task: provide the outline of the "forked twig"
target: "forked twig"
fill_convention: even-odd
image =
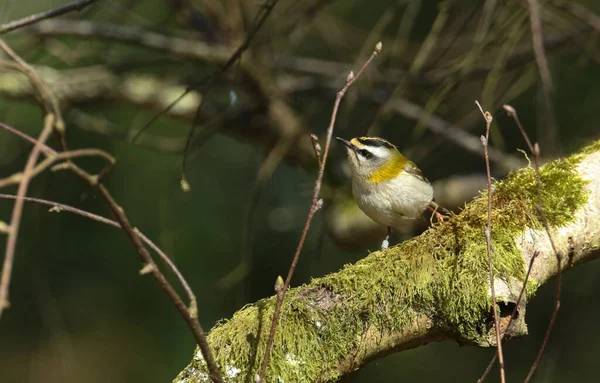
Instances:
[[[47,155],[46,159],[42,161],[33,168],[27,177],[33,178],[50,167],[56,162],[69,160],[82,157],[101,157],[105,159],[110,166],[115,165],[115,160],[111,155],[104,151],[99,149],[89,148],[91,149],[81,149],[62,152]],[[0,188],[2,188],[12,184],[19,184],[25,176],[25,172],[19,172],[0,180]]]
[[[187,307],[172,285],[156,265],[152,257],[129,220],[122,207],[118,205],[106,187],[101,183],[102,177],[111,167],[107,167],[98,175],[92,175],[80,168],[69,159],[61,168],[69,170],[83,180],[103,198],[114,216],[136,250],[143,264],[142,273],[151,275],[156,281],[174,305],[193,335],[201,351],[208,368],[210,378],[216,383],[223,383],[223,379],[207,341],[206,336],[198,320],[196,301],[189,302],[191,307]],[[58,102],[54,95],[33,69],[0,39],[0,48],[6,52],[16,63],[20,71],[26,75],[38,93],[43,104],[46,115],[44,128],[31,153],[24,172],[24,178],[19,185],[12,221],[9,230],[6,255],[0,283],[0,313],[7,305],[8,286],[12,269],[12,263],[23,203],[29,175],[36,161],[32,157],[36,159],[40,152],[42,145],[53,131],[57,134],[61,151],[68,151],[66,140],[65,127]]]
[[[365,63],[355,76],[353,72],[348,73],[344,87],[337,93],[332,112],[329,125],[327,129],[324,149],[319,163],[318,174],[313,191],[311,206],[297,247],[284,284],[281,293],[277,293],[277,299],[272,321],[264,355],[259,372],[255,377],[255,381],[259,383],[263,381],[266,371],[275,334],[277,327],[283,301],[287,292],[301,252],[303,248],[313,217],[323,204],[320,198],[320,192],[324,175],[324,171],[330,147],[337,114],[341,101],[349,88],[361,75],[371,62],[378,54],[382,48],[382,44],[380,41]]]
[[[159,256],[171,269],[178,279],[185,291],[190,301],[190,309],[196,308],[196,298],[191,288],[179,270],[170,258],[155,244],[136,228],[136,233],[139,235],[140,239],[156,252]],[[78,209],[71,206],[58,203],[42,199],[29,197],[24,197],[25,201],[38,203],[51,206],[57,210],[64,210],[79,215],[119,228],[121,228],[120,224],[114,221],[101,216]],[[79,150],[58,153],[48,146],[43,144],[41,149],[43,153],[57,160],[77,157],[77,153],[92,155],[99,155],[105,158],[110,162],[114,162],[114,159],[107,153],[95,153],[96,149],[83,149],[83,153]],[[0,123],[1,127],[31,143],[36,144],[36,139],[4,123]],[[18,197],[8,194],[0,194],[0,198],[7,199],[15,199]],[[3,181],[9,180],[17,175],[23,173],[18,173],[0,181],[0,188],[4,186]],[[42,162],[35,168],[39,168],[44,162]]]
[[[488,150],[490,125],[493,119],[492,115],[488,111],[484,111],[478,101],[475,101],[486,122],[486,134],[480,137],[482,143],[484,147],[484,154],[486,166],[488,195],[487,196],[487,225],[485,231],[487,249],[489,272],[491,293],[492,297],[492,307],[493,311],[496,337],[498,357],[500,370],[500,379],[502,383],[506,382],[505,381],[504,360],[503,356],[499,320],[497,309],[496,298],[494,283],[494,274],[492,257],[491,234],[491,221],[492,199],[492,193],[491,174]]]

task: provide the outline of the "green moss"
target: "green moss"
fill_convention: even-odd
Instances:
[[[485,321],[490,309],[488,262],[484,231],[487,220],[487,193],[484,192],[451,219],[428,230],[418,237],[383,252],[375,252],[353,265],[347,265],[339,272],[315,279],[310,284],[293,289],[287,295],[269,364],[266,382],[279,382],[328,381],[338,378],[336,367],[362,340],[356,334],[364,334],[368,327],[387,333],[402,328],[420,312],[434,319],[434,326],[465,341],[479,343],[485,335]],[[538,192],[536,172],[530,168],[513,173],[505,180],[494,185],[491,234],[495,274],[501,278],[525,278],[526,267],[513,239],[526,228],[543,228],[537,210]],[[219,324],[210,332],[209,341],[226,376],[226,381],[251,381],[260,366],[271,321],[275,299],[271,297],[244,308],[236,313],[231,320]],[[587,201],[585,182],[574,171],[579,158],[551,162],[541,169],[542,203],[544,213],[551,227],[563,225],[571,221],[577,208]],[[177,381],[194,369],[206,369],[197,357]],[[538,284],[531,280],[527,285],[527,294],[534,294]]]

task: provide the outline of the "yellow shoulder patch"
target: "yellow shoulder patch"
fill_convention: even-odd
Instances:
[[[369,182],[377,183],[389,180],[397,177],[404,168],[408,161],[404,156],[399,155],[389,161],[378,169],[373,172],[368,179]]]

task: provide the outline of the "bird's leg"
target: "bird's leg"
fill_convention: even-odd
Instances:
[[[427,210],[429,210],[433,212],[432,216],[430,220],[430,224],[434,224],[432,222],[433,216],[435,216],[438,222],[442,222],[447,218],[448,218],[447,214],[450,214],[448,210],[438,205],[436,202],[432,201],[429,206],[428,204]],[[438,210],[438,209],[443,211],[446,214],[441,214]]]
[[[383,242],[382,241],[381,250],[387,249],[389,246],[389,240],[391,233],[391,227],[388,226],[387,229],[387,235]]]

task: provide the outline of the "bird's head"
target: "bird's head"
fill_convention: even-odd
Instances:
[[[362,180],[366,180],[372,182],[381,182],[395,177],[402,172],[408,161],[393,144],[384,139],[377,137],[357,137],[348,141],[337,136],[336,138],[345,145],[347,153],[352,176]]]

